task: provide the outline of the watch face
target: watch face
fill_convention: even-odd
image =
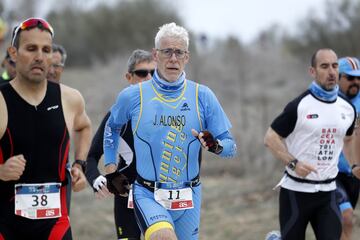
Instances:
[[[290,162],[288,166],[291,170],[294,170],[295,168],[295,164],[292,162]]]
[[[290,167],[288,168],[294,171],[296,167],[297,162],[296,158],[295,160],[290,161],[287,166]]]

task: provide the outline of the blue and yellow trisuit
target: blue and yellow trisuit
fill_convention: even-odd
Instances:
[[[111,115],[105,128],[104,141],[105,165],[116,162],[119,130],[130,119],[133,126],[138,178],[133,187],[135,212],[137,221],[146,239],[155,231],[160,228],[174,228],[179,240],[185,240],[198,239],[201,202],[201,184],[199,180],[200,162],[200,143],[191,133],[192,128],[199,132],[206,129],[212,133],[223,145],[222,157],[233,157],[236,152],[236,145],[229,131],[231,124],[214,94],[208,87],[186,79],[184,71],[176,82],[170,83],[160,78],[156,70],[153,78],[145,82],[130,86],[120,93],[115,104],[111,107]],[[180,189],[190,187],[192,192],[193,208],[184,210],[169,210],[155,200],[154,195],[154,183],[159,188]]]

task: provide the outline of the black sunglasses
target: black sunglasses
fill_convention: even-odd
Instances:
[[[351,82],[352,81],[356,80],[354,79],[360,80],[360,77],[348,75],[345,75],[346,79]]]
[[[10,58],[7,60],[9,64],[13,67],[17,66],[16,65],[16,63]]]
[[[155,70],[153,69],[148,70],[146,69],[137,69],[139,70],[135,70],[130,73],[137,75],[139,77],[144,78],[150,73],[151,76],[153,76]]]

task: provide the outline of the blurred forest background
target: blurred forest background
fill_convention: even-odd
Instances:
[[[275,24],[264,30],[250,43],[244,43],[234,36],[223,39],[212,39],[203,34],[190,32],[190,62],[185,70],[188,78],[208,86],[213,90],[221,102],[233,125],[232,131],[237,141],[239,155],[236,159],[224,160],[205,153],[202,166],[203,200],[201,239],[262,239],[269,230],[278,229],[277,216],[277,200],[278,192],[271,189],[282,176],[283,168],[279,162],[273,158],[263,145],[263,137],[273,118],[280,113],[287,102],[302,92],[311,81],[307,71],[312,53],[319,48],[328,47],[333,49],[341,56],[360,56],[360,0],[327,0],[322,9],[323,18],[311,11],[299,21],[296,33],[290,34],[281,25]],[[80,90],[86,101],[86,107],[95,131],[103,117],[113,103],[119,91],[127,85],[124,79],[127,57],[136,48],[151,50],[154,45],[154,38],[159,26],[172,21],[184,26],[182,18],[177,15],[176,8],[181,1],[139,0],[117,0],[107,1],[85,0],[72,0],[70,1],[52,1],[46,12],[42,14],[55,28],[55,42],[63,45],[69,53],[63,78],[63,83]],[[88,189],[78,194],[73,194],[72,211],[71,215],[75,239],[115,239],[112,210],[112,200],[99,201],[94,199],[92,189]],[[20,21],[31,16],[38,16],[41,5],[49,1],[33,0],[14,0],[7,6],[4,1],[0,1],[0,15],[7,25],[8,30],[1,44],[2,53],[10,43],[11,29]],[[355,232],[360,235],[360,224],[357,220]],[[310,229],[308,239],[314,239]],[[198,11],[207,11],[205,7]]]

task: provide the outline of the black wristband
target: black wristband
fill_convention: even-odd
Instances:
[[[353,170],[354,168],[360,166],[356,164],[353,164],[352,167]]]
[[[86,169],[87,163],[85,160],[81,160],[77,159],[73,162],[72,166],[76,165],[74,164],[79,164],[81,167],[83,172],[85,173]]]
[[[217,144],[216,143],[216,148],[214,149],[214,153],[219,155],[223,150],[223,146],[220,144],[219,140],[215,140]]]

